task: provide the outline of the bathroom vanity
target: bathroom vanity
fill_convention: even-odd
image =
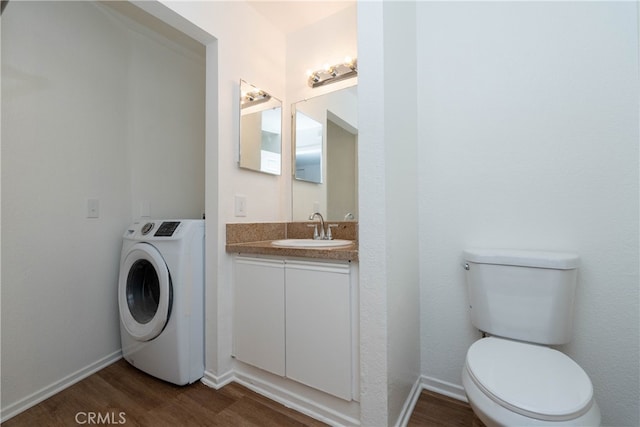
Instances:
[[[264,256],[260,257],[236,255],[234,259],[234,347],[233,354],[236,359],[277,375],[282,376],[346,400],[357,400],[358,383],[356,321],[357,304],[355,264],[348,262],[327,262],[315,260]]]
[[[345,421],[357,413],[359,397],[359,364],[357,231],[355,223],[340,224],[337,229],[338,237],[354,240],[352,246],[331,248],[281,247],[272,245],[273,241],[285,238],[306,238],[309,232],[308,223],[270,224],[228,224],[226,252],[232,254],[233,322],[233,356],[239,364],[237,370],[250,376],[250,380],[264,390],[280,390],[301,400],[311,401],[320,406],[344,413]]]

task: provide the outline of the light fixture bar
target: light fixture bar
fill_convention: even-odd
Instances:
[[[357,59],[346,58],[344,63],[338,64],[324,69],[309,73],[308,84],[313,88],[340,81],[349,78],[357,76]]]
[[[242,95],[241,102],[241,108],[245,108],[269,101],[272,98],[269,94],[262,90],[259,89]]]

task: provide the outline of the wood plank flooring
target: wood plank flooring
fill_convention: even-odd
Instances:
[[[199,382],[181,388],[151,377],[132,367],[125,360],[120,360],[5,422],[2,427],[40,426],[111,425],[155,427],[168,426],[238,426],[246,427],[324,426],[325,424],[270,400],[240,385],[232,383],[219,390],[212,389]],[[408,426],[467,427],[483,427],[466,403],[423,390]]]
[[[423,390],[410,419],[407,425],[409,427],[427,426],[434,427],[485,427],[481,420],[474,414],[468,403],[444,396],[430,391]]]

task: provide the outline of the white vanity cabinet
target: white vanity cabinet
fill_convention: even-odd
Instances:
[[[346,400],[357,400],[358,380],[356,306],[355,266],[348,262],[330,262],[300,259],[258,258],[239,255],[235,257],[234,293],[234,355],[238,360]]]
[[[237,359],[270,372],[281,376],[285,376],[285,315],[284,260],[254,258],[237,256],[234,263],[234,313],[233,317],[234,341],[234,355]]]
[[[286,376],[307,385],[348,400],[352,398],[351,379],[351,345],[352,341],[351,330],[350,289],[349,264],[341,264],[299,261],[287,261],[285,272]]]

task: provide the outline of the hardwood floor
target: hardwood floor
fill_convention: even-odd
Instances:
[[[419,399],[408,423],[408,427],[428,426],[439,427],[486,427],[481,421],[473,412],[471,408],[467,403],[429,391],[423,390]]]
[[[38,426],[113,425],[138,426],[238,426],[246,427],[321,426],[325,424],[270,400],[240,385],[232,383],[219,390],[212,389],[199,382],[182,388],[156,379],[143,373],[129,365],[126,361],[121,360],[3,423],[2,427]],[[408,426],[481,427],[467,404],[423,390]]]

